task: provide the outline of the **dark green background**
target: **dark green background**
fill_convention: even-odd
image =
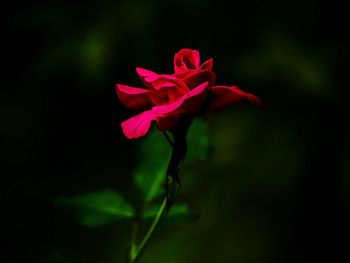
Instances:
[[[343,6],[315,1],[222,1],[218,0],[142,1],[13,1],[2,8],[5,30],[2,35],[3,93],[1,97],[2,187],[5,202],[4,219],[5,262],[86,263],[103,263],[122,262],[131,231],[129,222],[94,228],[79,226],[70,215],[51,201],[57,197],[76,195],[108,189],[121,192],[130,203],[138,202],[131,178],[138,158],[137,148],[141,140],[129,141],[122,135],[119,123],[135,113],[126,111],[117,100],[114,90],[115,83],[140,86],[134,67],[139,66],[159,72],[171,72],[173,54],[183,47],[199,49],[203,60],[213,57],[219,84],[236,85],[259,96],[266,103],[263,110],[246,105],[216,113],[206,119],[212,144],[208,160],[187,165],[182,172],[183,185],[180,199],[188,203],[191,210],[201,216],[196,223],[161,227],[148,247],[141,262],[225,262],[246,263],[315,262],[324,259],[332,263],[347,255],[348,247],[341,237],[348,239],[350,188],[349,143],[349,124],[346,69],[348,41],[347,12]]]

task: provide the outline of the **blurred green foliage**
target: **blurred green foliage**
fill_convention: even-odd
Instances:
[[[189,130],[187,139],[188,143],[188,152],[186,156],[185,163],[188,162],[205,161],[209,157],[210,147],[210,139],[209,135],[208,126],[204,120],[200,119],[195,119],[192,125]]]
[[[77,216],[79,223],[83,225],[90,226],[98,226],[114,222],[119,219],[132,218],[134,213],[132,208],[124,199],[121,195],[115,192],[109,191],[105,191],[97,193],[87,194],[72,198],[66,197],[59,198],[55,203],[60,206],[63,206],[74,210]]]

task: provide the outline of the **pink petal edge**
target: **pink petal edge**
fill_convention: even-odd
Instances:
[[[211,88],[211,95],[212,95],[210,104],[209,109],[209,111],[212,110],[224,107],[235,104],[239,104],[240,103],[244,100],[246,99],[251,103],[256,106],[261,106],[262,104],[260,99],[254,95],[249,93],[247,93],[239,89],[238,87],[234,86],[215,86]]]
[[[154,112],[157,124],[157,128],[161,131],[168,130],[174,126],[181,115],[187,115],[196,114],[200,109],[207,95],[206,90],[208,86],[208,82],[206,82],[201,84],[197,87],[190,91],[181,98],[175,102],[171,104],[162,106],[156,106],[152,108],[153,113]]]
[[[115,85],[117,95],[122,104],[128,108],[133,109],[138,109],[147,107],[153,105],[149,96],[149,91],[145,89],[133,87],[121,84],[116,84],[116,87]]]
[[[201,70],[207,69],[206,70],[212,71],[213,67],[213,58],[211,58],[209,59],[203,63],[200,67]]]
[[[155,119],[155,117],[152,111],[150,110],[141,113],[121,123],[121,126],[125,136],[129,139],[135,139],[144,136],[149,130],[151,126],[151,122]]]

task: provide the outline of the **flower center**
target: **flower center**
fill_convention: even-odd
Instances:
[[[182,60],[184,64],[185,64],[188,69],[196,69],[196,68],[193,62],[186,56],[182,57]]]

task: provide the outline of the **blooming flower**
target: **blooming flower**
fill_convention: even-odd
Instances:
[[[261,101],[255,95],[244,92],[235,86],[223,86],[215,85],[216,76],[213,70],[213,59],[209,59],[200,65],[200,56],[198,50],[183,49],[174,55],[174,74],[158,74],[149,70],[141,68],[136,68],[137,73],[146,88],[138,88],[120,84],[116,84],[116,92],[121,102],[128,108],[140,111],[137,115],[125,121],[121,124],[125,136],[130,139],[137,138],[145,135],[149,131],[152,122],[156,122],[158,130],[163,131],[171,130],[178,123],[180,119],[186,116],[192,117],[209,112],[230,105],[237,104],[244,100],[248,101],[254,105],[261,106]]]

